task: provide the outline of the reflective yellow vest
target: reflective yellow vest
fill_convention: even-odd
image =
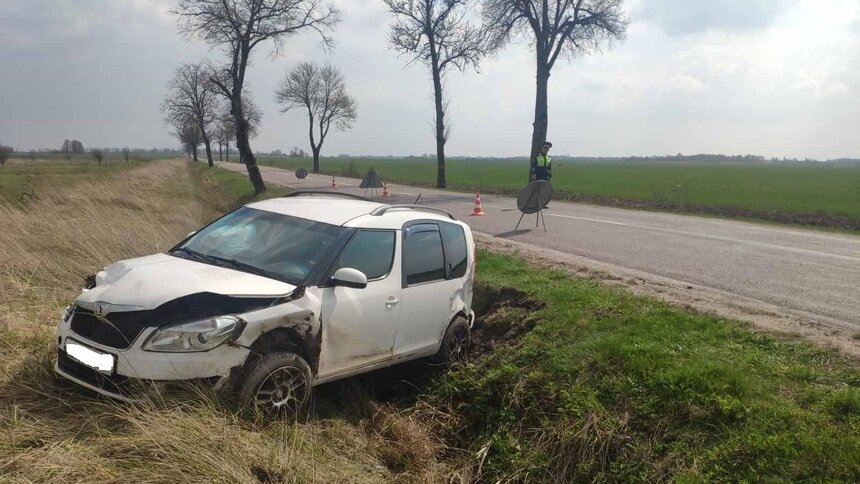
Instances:
[[[545,167],[551,167],[551,163],[552,161],[551,156],[547,155],[538,154],[536,158],[536,166]]]

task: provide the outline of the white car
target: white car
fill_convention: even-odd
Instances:
[[[102,270],[64,313],[58,328],[56,373],[86,388],[118,399],[134,400],[139,383],[204,379],[235,393],[241,408],[260,408],[268,414],[295,413],[307,403],[313,386],[406,361],[435,355],[444,364],[466,358],[474,316],[471,307],[475,269],[475,247],[470,228],[444,211],[427,206],[379,204],[353,195],[330,192],[295,192],[289,196],[247,204],[194,233],[166,253],[117,262]]]

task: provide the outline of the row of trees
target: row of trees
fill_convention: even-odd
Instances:
[[[15,151],[11,146],[7,146],[0,143],[0,166],[4,166],[9,157]]]
[[[168,83],[168,92],[161,106],[167,124],[171,127],[173,135],[179,140],[185,153],[197,161],[198,157],[198,147],[203,144],[209,166],[213,166],[212,144],[218,144],[219,159],[223,159],[225,147],[228,161],[230,144],[236,137],[236,125],[228,104],[224,102],[218,87],[211,78],[214,68],[207,62],[192,64],[183,64],[176,69],[174,75]],[[245,123],[249,137],[255,138],[263,113],[249,97],[245,96],[244,103]]]
[[[435,110],[434,114],[437,155],[437,187],[446,187],[444,146],[450,134],[445,122],[447,100],[443,92],[445,74],[451,69],[477,68],[484,57],[499,52],[512,41],[526,40],[535,52],[536,89],[530,160],[534,159],[546,137],[548,126],[548,87],[551,70],[559,58],[569,58],[594,52],[624,37],[628,23],[622,8],[623,0],[383,0],[393,19],[388,41],[395,50],[411,57],[410,62],[423,64],[430,72],[433,84]],[[180,0],[172,13],[177,16],[180,32],[188,38],[200,38],[224,53],[225,62],[205,69],[205,81],[228,102],[236,143],[256,192],[264,191],[265,187],[249,143],[248,99],[244,92],[245,76],[252,52],[259,45],[270,44],[276,54],[284,50],[286,38],[303,31],[316,32],[326,49],[333,47],[333,32],[340,19],[340,11],[320,0]],[[302,64],[287,75],[275,95],[283,109],[307,108],[310,125],[309,137],[316,171],[319,166],[319,151],[331,125],[347,129],[355,118],[355,102],[341,89],[330,90],[344,102],[336,109],[329,102],[336,98],[316,95],[326,76],[343,81],[336,69]],[[183,118],[185,123],[197,126],[199,138],[208,147],[205,127],[198,117]],[[480,3],[480,22],[472,23],[468,8]],[[327,114],[321,106],[327,106],[332,110]],[[192,97],[194,90],[183,94]]]
[[[83,144],[78,140],[70,140],[66,139],[61,146],[59,152],[67,154],[81,154],[86,153]]]

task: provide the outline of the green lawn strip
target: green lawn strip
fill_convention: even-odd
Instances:
[[[533,316],[541,321],[519,347],[500,350],[450,374],[430,390],[431,403],[451,408],[462,426],[453,443],[476,452],[489,443],[483,478],[490,482],[505,478],[540,481],[663,479],[694,480],[859,480],[860,470],[860,373],[855,361],[796,339],[782,338],[756,333],[736,322],[698,314],[600,285],[595,281],[569,278],[564,273],[535,269],[516,257],[480,252],[478,277],[483,287],[514,287],[547,304]],[[527,317],[523,312],[511,311],[511,317]]]
[[[801,223],[815,225],[860,226],[860,166],[840,164],[790,163],[747,163],[641,162],[602,162],[558,159],[554,164],[553,184],[559,198],[571,199],[607,205],[719,215],[735,218],[767,219],[787,223]],[[525,184],[527,165],[525,159],[451,159],[447,161],[448,188],[457,190],[513,195]],[[325,174],[362,177],[371,166],[387,181],[433,187],[436,175],[435,159],[383,159],[338,157],[321,160],[321,171]],[[305,159],[259,156],[259,164],[289,169],[311,168],[311,160]],[[799,215],[797,222],[791,222],[790,214]],[[838,218],[833,221],[823,220],[827,217]]]

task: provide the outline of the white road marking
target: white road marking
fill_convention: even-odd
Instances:
[[[860,262],[860,258],[846,255],[829,253],[813,250],[768,243],[715,235],[699,233],[681,230],[659,228],[594,219],[556,214],[546,214],[551,216],[590,221],[618,225],[664,233],[681,235],[748,245],[781,250],[812,255],[828,257],[856,262]]]
[[[546,215],[565,218],[582,220],[603,223],[623,226],[627,226],[628,224],[617,222],[603,220],[572,216],[556,214],[544,214]]]

